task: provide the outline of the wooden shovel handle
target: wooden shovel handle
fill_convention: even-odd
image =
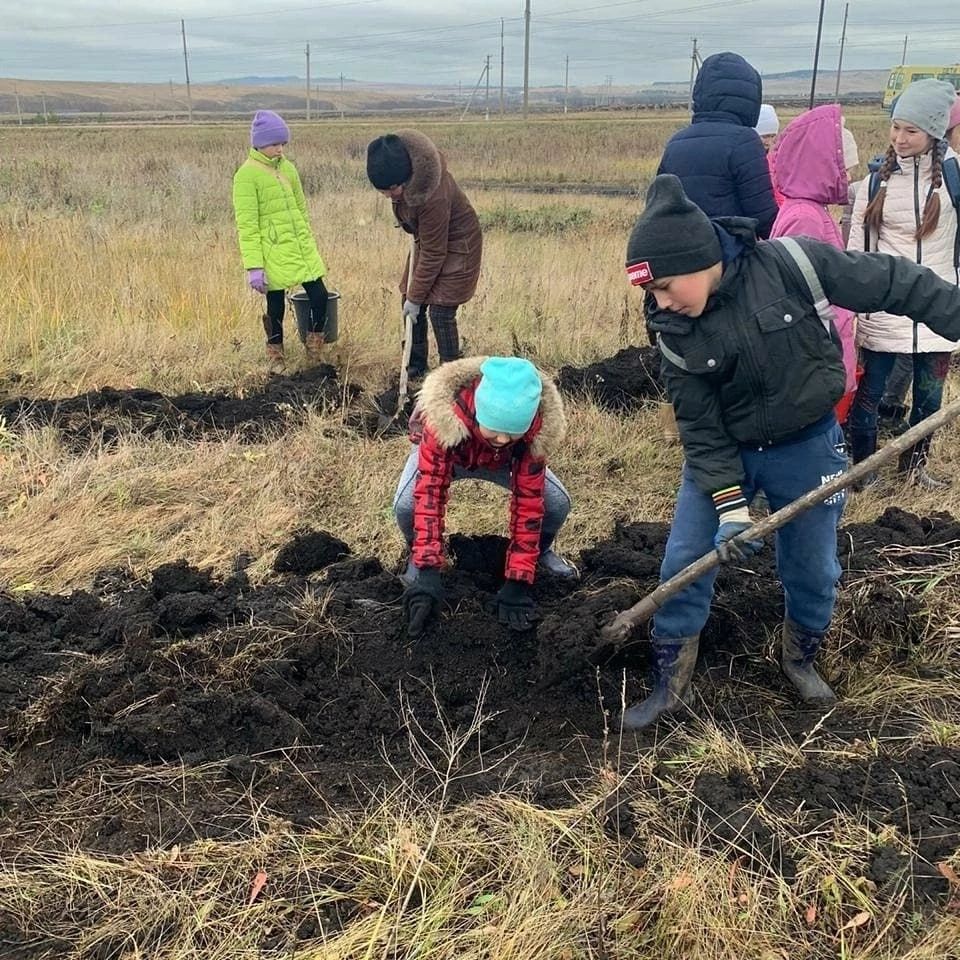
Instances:
[[[776,512],[767,516],[733,539],[739,542],[761,539],[788,523],[808,509],[844,490],[960,415],[960,398],[947,405],[887,444],[880,450],[842,474],[822,484]],[[664,603],[690,584],[720,564],[719,554],[714,550],[699,559],[662,584],[632,607],[619,613],[612,622],[601,629],[603,639],[617,645],[625,643],[634,629],[652,618]]]

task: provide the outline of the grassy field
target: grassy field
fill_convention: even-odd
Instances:
[[[319,819],[311,825],[277,820],[251,788],[232,837],[166,847],[159,836],[117,856],[89,852],[81,841],[83,820],[101,803],[123,810],[144,783],[187,792],[206,770],[178,764],[93,772],[65,785],[56,818],[20,844],[6,835],[0,872],[0,956],[102,958],[517,958],[703,958],[707,960],[940,960],[960,957],[960,861],[943,865],[952,895],[936,909],[917,906],[909,883],[887,898],[864,874],[862,852],[885,829],[851,818],[799,838],[794,880],[746,868],[738,853],[677,828],[695,779],[705,771],[792,769],[809,760],[869,762],[880,748],[871,735],[810,746],[803,738],[742,739],[727,725],[703,721],[628,755],[614,730],[583,747],[593,771],[562,804],[543,807],[521,791],[454,801],[458,755],[470,750],[475,727],[452,735],[427,791],[409,782],[358,798],[357,809],[324,809],[319,795],[306,794]],[[7,294],[0,318],[0,389],[4,396],[58,397],[101,387],[145,387],[170,393],[223,388],[243,393],[264,382],[259,301],[244,285],[230,205],[231,176],[247,150],[245,127],[0,130],[0,279]],[[367,440],[345,425],[342,411],[327,408],[276,438],[253,445],[229,438],[184,444],[133,436],[78,451],[49,427],[19,432],[0,422],[0,583],[18,593],[86,587],[103,568],[126,567],[141,575],[178,557],[225,574],[238,554],[250,554],[253,581],[267,579],[275,551],[299,526],[317,526],[392,564],[401,548],[388,508],[407,442]],[[485,223],[484,265],[478,295],[462,310],[461,331],[472,353],[523,352],[549,370],[593,360],[645,339],[639,299],[626,283],[622,266],[626,239],[667,137],[684,122],[676,117],[417,124],[440,145]],[[342,377],[373,392],[387,383],[399,359],[398,279],[406,242],[364,172],[365,144],[393,124],[327,123],[295,127],[288,154],[300,171],[331,286],[341,291],[340,340],[329,352]],[[615,519],[669,520],[681,454],[662,442],[653,411],[625,418],[583,402],[571,402],[569,441],[553,466],[576,502],[559,547],[572,554],[609,535]],[[846,685],[853,708],[893,717],[921,711],[919,727],[893,747],[960,749],[957,573],[948,564],[922,594],[928,647],[906,668],[868,657]],[[921,495],[892,485],[851,501],[848,517],[867,521],[892,504],[923,514],[960,510],[960,493]],[[485,493],[452,500],[450,527],[471,532],[504,532],[503,498]],[[864,159],[882,150],[886,127],[878,110],[849,117]],[[608,814],[623,807],[640,826],[645,856],[628,856]],[[937,462],[953,473],[960,460],[957,429],[951,427],[937,441]],[[12,749],[0,755],[7,795],[27,796]],[[634,194],[540,193],[544,186],[625,188]],[[664,763],[682,786],[655,804],[647,788],[665,783]],[[302,361],[288,319],[288,353],[294,366]],[[784,814],[759,805],[756,815],[769,824]]]

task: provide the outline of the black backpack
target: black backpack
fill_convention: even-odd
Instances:
[[[960,273],[960,162],[957,157],[945,158],[942,167],[942,173],[943,181],[952,205],[957,215],[957,231],[954,244],[953,264],[956,272]],[[874,199],[880,188],[879,170],[874,168],[874,160],[868,165],[871,170],[868,181],[868,203]],[[865,250],[870,251],[870,237],[869,228],[864,223],[864,234]]]

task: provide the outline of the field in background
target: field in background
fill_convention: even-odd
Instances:
[[[455,805],[455,753],[469,753],[475,729],[444,743],[451,769],[429,770],[427,793],[409,784],[357,798],[365,813],[334,809],[319,827],[277,820],[253,787],[234,812],[236,835],[169,847],[154,835],[126,856],[90,855],[77,837],[100,804],[124,814],[135,792],[161,787],[185,798],[211,771],[185,764],[94,771],[64,794],[57,820],[37,826],[27,847],[7,836],[0,872],[0,943],[3,956],[40,956],[10,932],[30,929],[53,957],[296,958],[703,958],[707,960],[940,960],[959,957],[958,888],[948,909],[924,911],[904,892],[887,901],[863,874],[862,851],[877,839],[899,844],[890,828],[839,819],[803,838],[796,885],[750,872],[745,857],[708,841],[716,824],[678,830],[693,782],[702,772],[793,770],[811,757],[784,732],[756,743],[709,717],[635,755],[610,731],[581,745],[592,774],[565,803],[543,808],[524,796],[494,794]],[[0,318],[0,395],[68,396],[101,386],[142,386],[170,393],[219,388],[250,392],[264,381],[259,300],[245,287],[232,220],[229,184],[246,151],[246,126],[0,130],[0,275],[6,299]],[[401,551],[388,508],[407,442],[364,439],[330,408],[274,439],[252,444],[230,439],[182,443],[131,436],[78,452],[48,427],[19,433],[0,423],[0,581],[21,593],[89,586],[96,571],[120,565],[142,575],[176,557],[226,573],[237,554],[252,555],[251,579],[266,582],[276,548],[303,525],[325,529],[390,565]],[[478,295],[462,312],[461,329],[471,352],[522,352],[549,370],[602,357],[645,339],[639,301],[622,272],[625,241],[668,135],[685,121],[677,117],[415,124],[438,142],[485,223],[484,265]],[[329,354],[343,378],[374,392],[387,383],[399,358],[398,279],[406,242],[363,172],[366,143],[394,122],[294,125],[289,155],[300,171],[331,285],[341,292],[341,340]],[[662,442],[653,411],[624,418],[585,402],[569,403],[570,437],[554,466],[576,502],[559,546],[572,554],[609,534],[615,519],[666,521],[671,515],[681,454]],[[890,664],[873,651],[848,682],[847,709],[884,717],[920,712],[919,731],[893,739],[895,753],[922,744],[957,752],[960,726],[943,716],[957,700],[956,626],[960,616],[955,570],[923,588],[925,635],[938,640],[908,664]],[[887,506],[960,514],[960,493],[916,495],[893,484],[850,503],[850,519],[871,519]],[[503,496],[474,492],[452,500],[450,529],[481,533],[505,529]],[[855,731],[815,750],[819,763],[870,763],[888,746]],[[864,160],[882,149],[886,123],[878,110],[849,115]],[[646,839],[645,859],[623,859],[620,809]],[[960,444],[954,427],[937,440],[937,465],[956,473]],[[16,758],[4,751],[0,761],[10,795],[27,788],[8,780]],[[270,883],[251,900],[251,884],[266,865]],[[760,803],[757,813],[773,831],[779,814]],[[288,353],[301,362],[288,316]],[[349,899],[350,920],[330,918]],[[305,808],[322,802],[305,786]],[[315,623],[329,623],[318,599]]]

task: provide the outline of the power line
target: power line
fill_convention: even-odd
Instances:
[[[113,23],[91,22],[58,26],[21,27],[15,30],[0,29],[0,33],[12,33],[29,32],[33,33],[70,32],[87,29],[116,29],[131,26],[152,26],[177,23],[177,18],[170,19],[117,22]],[[351,6],[367,6],[383,3],[385,0],[340,0],[340,2],[278,9],[269,11],[271,17],[284,13],[323,10]],[[191,23],[228,20],[250,17],[264,17],[264,10],[241,13],[217,15],[191,16]]]

